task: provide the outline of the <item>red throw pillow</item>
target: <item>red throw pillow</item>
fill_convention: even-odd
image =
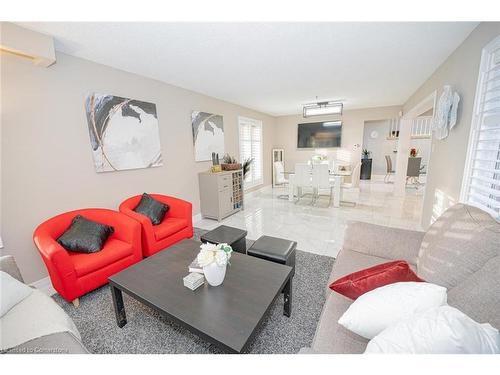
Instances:
[[[336,292],[354,300],[363,294],[382,286],[398,282],[422,282],[423,280],[417,277],[406,261],[398,260],[374,266],[345,276],[333,282],[329,286],[330,289]]]

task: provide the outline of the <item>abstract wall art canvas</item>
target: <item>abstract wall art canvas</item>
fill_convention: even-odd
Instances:
[[[224,138],[223,117],[220,115],[197,111],[192,111],[192,125],[193,139],[195,154],[195,161],[206,161],[212,159],[212,152],[218,153],[221,159],[224,154]]]
[[[156,167],[162,165],[162,160],[156,104],[115,96],[92,93],[86,99],[85,106],[91,145],[95,167],[97,172],[117,171],[121,170]]]

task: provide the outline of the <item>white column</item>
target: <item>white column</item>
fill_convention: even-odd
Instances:
[[[406,173],[407,169],[410,146],[411,137],[412,119],[401,119],[397,151],[397,156],[395,169],[394,196],[404,196],[405,192],[406,182]]]
[[[336,207],[340,207],[340,203],[342,199],[342,189],[341,184],[343,179],[342,176],[336,175],[334,177],[334,195],[333,206]]]
[[[290,174],[288,177],[288,189],[289,201],[292,202],[294,201],[295,187],[295,176],[294,174]]]

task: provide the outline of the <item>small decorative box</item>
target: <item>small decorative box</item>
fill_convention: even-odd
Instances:
[[[189,274],[183,278],[184,286],[185,286],[190,289],[193,290],[197,289],[198,287],[204,284],[204,277],[202,274],[198,273],[191,273]]]

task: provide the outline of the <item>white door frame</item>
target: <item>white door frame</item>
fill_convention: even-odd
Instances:
[[[412,121],[421,114],[426,112],[431,109],[436,107],[437,95],[437,90],[435,90],[401,117],[398,142],[395,179],[394,184],[394,196],[404,196],[406,191],[406,174],[408,162],[409,149],[411,140],[411,129]],[[427,178],[429,175],[429,167],[430,163],[428,163],[427,170]],[[432,154],[432,143],[431,145],[431,156]],[[425,198],[425,192],[424,193],[424,200]]]

